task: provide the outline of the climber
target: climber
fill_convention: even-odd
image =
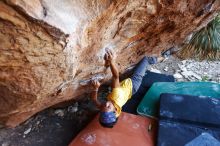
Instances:
[[[95,80],[92,81],[93,89],[92,94],[92,98],[95,103],[96,103],[97,107],[101,110],[99,120],[100,124],[104,127],[112,128],[117,121],[118,118],[121,113],[122,107],[132,96],[136,93],[140,86],[146,70],[148,65],[163,61],[165,59],[164,56],[168,56],[172,54],[173,53],[172,49],[170,49],[164,52],[163,52],[161,57],[146,57],[146,56],[137,64],[131,77],[126,79],[121,82],[119,82],[119,72],[113,58],[114,58],[112,51],[108,50],[105,55],[104,58],[106,67],[110,66],[110,67],[112,74],[112,91],[107,97],[107,102],[103,104],[97,99],[97,93],[100,86],[101,85],[99,81]]]

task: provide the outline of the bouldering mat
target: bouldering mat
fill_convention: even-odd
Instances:
[[[207,129],[203,127],[191,125],[189,125],[185,123],[181,123],[169,121],[165,121],[161,120],[159,122],[159,131],[158,135],[157,146],[186,146],[184,145],[189,144],[192,142],[197,138],[202,135],[202,134],[207,133],[213,137],[210,139],[216,139],[216,140],[212,141],[209,141],[209,144],[216,143],[216,141],[217,139],[218,142],[220,139],[220,130],[215,128],[213,129]],[[205,145],[208,146],[216,146],[214,145]],[[201,145],[193,145],[196,146],[203,146]],[[218,146],[220,146],[219,144]]]
[[[166,119],[173,120],[186,123],[187,122],[195,124],[199,124],[200,126],[204,126],[220,128],[220,99],[214,98],[210,98],[202,96],[203,97],[186,95],[175,94],[163,93],[160,97],[160,108],[159,113],[160,119]]]
[[[158,82],[174,82],[175,80],[173,76],[171,75],[162,74],[148,71],[146,71],[145,75],[142,80],[142,82],[137,92],[133,96],[132,94],[132,98],[128,100],[124,106],[122,107],[122,111],[134,114],[137,114],[137,108],[142,99],[146,93],[152,85],[153,83]]]
[[[158,118],[159,104],[159,98],[161,93],[167,93],[182,94],[200,96],[205,96],[209,97],[220,98],[220,84],[216,83],[206,82],[162,82],[158,83],[154,83],[150,89],[148,91],[141,102],[138,106],[137,111],[138,114],[146,116]]]
[[[205,132],[203,133],[191,141],[184,146],[220,146],[220,142],[211,135],[212,134],[206,133]]]
[[[142,146],[154,146],[155,144],[155,133],[157,126],[155,120],[148,118],[140,116],[122,112],[122,113],[119,118],[118,121],[113,128],[105,128],[100,125],[98,120],[99,116],[99,115],[96,116],[92,122],[88,124],[86,128],[80,132],[77,136],[71,143],[69,146],[137,146],[135,145]]]
[[[165,146],[174,146],[178,145],[183,146],[187,145],[188,146],[194,145],[195,146],[202,146],[201,143],[205,146],[220,146],[220,115],[219,110],[220,112],[220,99],[203,97],[186,95],[170,94],[164,93],[166,94],[161,94],[160,103],[160,118],[159,125],[158,142],[158,146],[164,145]]]

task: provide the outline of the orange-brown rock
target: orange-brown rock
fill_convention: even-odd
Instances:
[[[105,47],[108,47],[117,53],[116,58],[121,72],[132,65],[144,55],[160,54],[161,51],[174,46],[178,46],[194,31],[204,26],[218,13],[220,5],[219,0],[192,0],[186,1],[176,0],[140,0],[136,1],[132,0],[80,0],[76,1],[70,0],[1,0],[0,3],[0,124],[12,127],[24,121],[39,111],[58,103],[72,99],[84,94],[89,93],[89,88],[88,81],[92,78],[96,78],[107,81],[110,77],[110,72],[103,67],[103,56],[105,51]]]

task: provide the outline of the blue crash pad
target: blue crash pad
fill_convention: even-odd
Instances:
[[[182,123],[165,121],[161,120],[159,122],[159,130],[157,142],[157,146],[184,146],[187,144],[188,144],[203,133],[209,133],[213,138],[218,140],[219,142],[220,140],[220,130],[218,129],[214,130],[203,128],[205,127],[195,126],[191,125]],[[213,146],[211,145],[206,145],[209,146]],[[193,146],[197,146],[199,145],[195,145]],[[214,140],[213,142],[215,142]],[[200,144],[199,146],[201,146]]]
[[[159,116],[160,114],[158,141],[158,146],[165,145],[169,146],[184,145],[190,146],[194,144],[194,145],[202,142],[204,144],[208,142],[207,146],[220,146],[220,114],[220,99],[204,97],[175,94],[169,94],[161,94],[160,105]]]
[[[202,134],[191,141],[184,146],[220,146],[220,142],[211,135],[208,133],[202,133]]]
[[[152,86],[148,91],[144,97],[141,102],[138,106],[137,111],[138,114],[150,117],[158,117],[159,103],[159,98],[161,93],[168,93],[181,94],[199,96],[205,96],[209,97],[220,98],[220,84],[216,83],[208,82],[159,82],[158,83],[154,83]]]

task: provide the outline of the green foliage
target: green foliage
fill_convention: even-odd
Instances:
[[[209,79],[209,77],[207,76],[203,76],[202,79],[202,81],[208,81]]]
[[[219,15],[205,27],[200,30],[193,35],[189,43],[185,45],[181,51],[180,50],[180,55],[185,58],[190,58],[192,57],[202,59],[219,60],[220,58],[220,15]]]

